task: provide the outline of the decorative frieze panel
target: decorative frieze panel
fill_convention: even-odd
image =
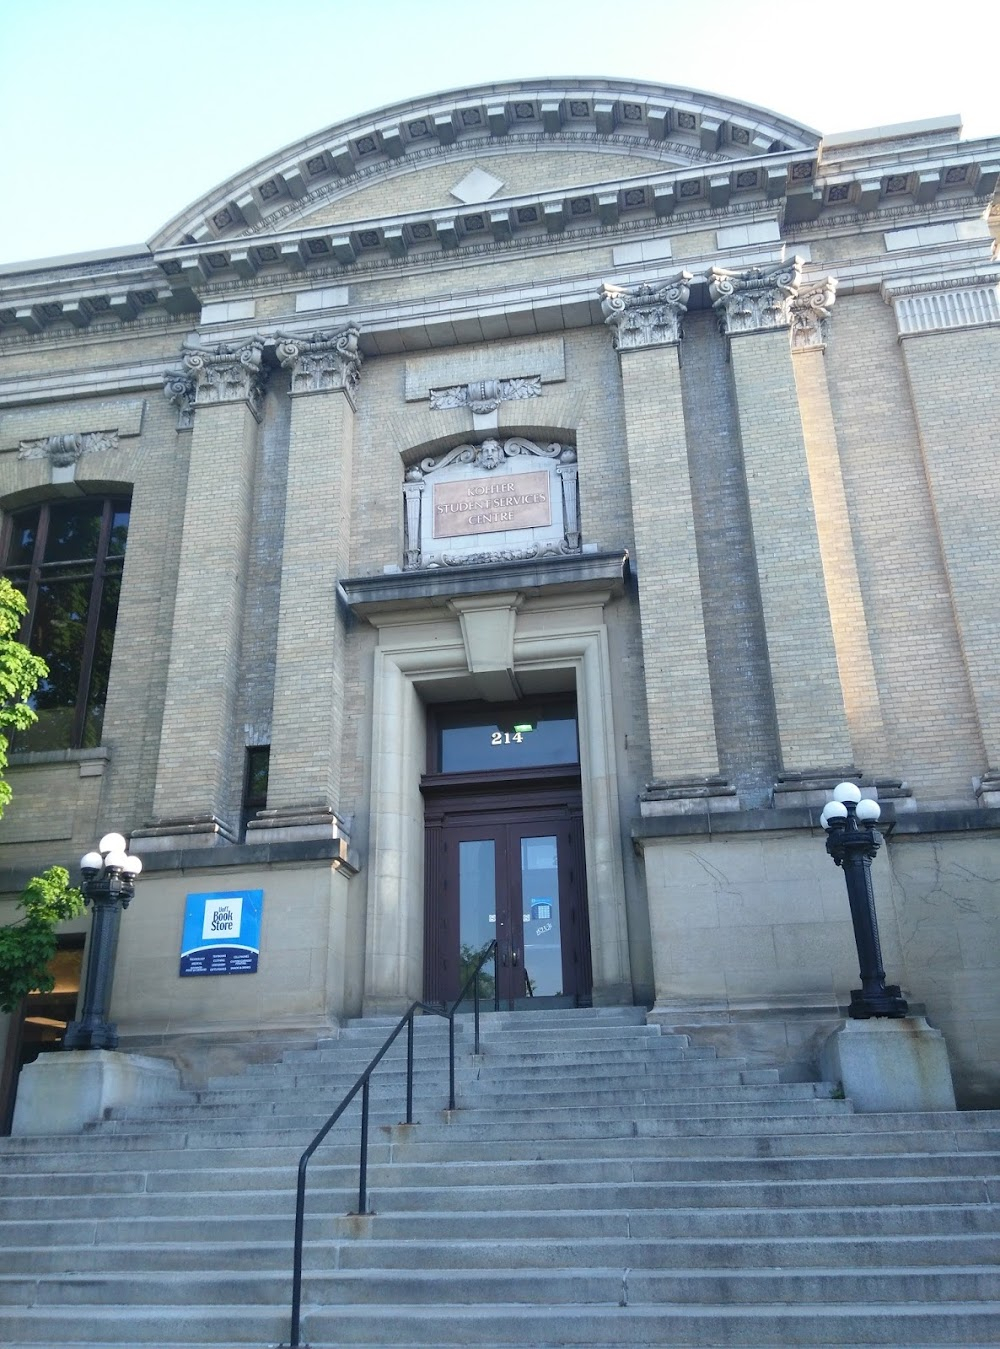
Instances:
[[[900,336],[1000,323],[1000,282],[994,275],[980,279],[962,278],[953,282],[937,281],[926,283],[900,282],[885,282],[882,288],[883,298],[893,306]]]
[[[194,386],[195,402],[197,406],[245,401],[259,420],[265,377],[262,365],[263,339],[256,338],[244,344],[219,346],[185,353],[183,360],[183,373],[189,376]]]
[[[796,256],[790,263],[767,269],[758,268],[736,271],[713,267],[709,274],[709,291],[712,304],[718,315],[721,332],[730,336],[792,326],[792,303],[800,291],[802,260]]]
[[[836,298],[837,280],[831,276],[822,281],[802,287],[790,302],[791,325],[791,340],[793,350],[805,350],[824,347],[826,340],[826,322]]]
[[[431,410],[439,410],[466,407],[475,415],[484,416],[496,411],[502,402],[522,400],[541,396],[542,391],[540,374],[526,377],[507,379],[485,379],[445,388],[431,389],[429,405]]]
[[[405,527],[404,569],[511,561],[581,552],[575,447],[559,443],[541,444],[517,436],[506,440],[486,439],[477,444],[462,444],[439,456],[425,458],[407,470],[403,487]]]
[[[20,442],[18,459],[48,459],[53,468],[67,468],[77,463],[83,454],[105,451],[118,448],[119,438],[117,430],[64,434]]]
[[[683,270],[675,281],[660,286],[645,284],[632,288],[604,285],[601,290],[601,301],[605,324],[613,330],[615,350],[624,351],[677,343],[681,338],[681,321],[687,310],[692,274]]]
[[[279,335],[275,350],[279,364],[291,372],[291,394],[297,394],[342,390],[352,399],[358,385],[363,357],[359,347],[360,330],[352,325],[341,330],[332,332],[316,332],[306,336]]]

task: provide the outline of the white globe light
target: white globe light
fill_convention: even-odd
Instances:
[[[866,797],[859,802],[856,811],[856,817],[863,822],[875,822],[880,818],[881,812],[881,808],[877,802]]]
[[[126,858],[125,865],[123,869],[126,874],[134,878],[139,875],[142,870],[142,861],[137,857],[129,854]]]
[[[833,791],[833,797],[835,802],[851,802],[856,803],[860,801],[861,797],[861,793],[858,787],[854,783],[848,782],[842,782],[835,787]]]
[[[102,854],[107,854],[111,852],[119,852],[124,853],[127,847],[125,838],[121,835],[117,833],[109,833],[102,838],[99,844],[99,849]]]
[[[86,871],[100,871],[104,865],[104,861],[100,853],[92,851],[84,855],[80,861],[80,869]]]
[[[115,849],[107,853],[104,860],[105,867],[110,870],[123,871],[126,867],[128,859],[124,849]]]
[[[830,827],[830,822],[835,818],[846,818],[848,813],[846,807],[841,803],[835,800],[827,804],[824,808],[820,816],[820,824],[826,829]]]

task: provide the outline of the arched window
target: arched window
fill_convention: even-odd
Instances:
[[[26,596],[29,608],[21,638],[49,664],[49,674],[31,699],[39,721],[16,737],[17,750],[44,750],[93,747],[100,744],[129,520],[129,501],[124,498],[82,498],[39,505],[8,516],[3,533],[3,573]]]

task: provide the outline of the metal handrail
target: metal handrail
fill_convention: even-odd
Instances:
[[[474,1019],[474,1054],[480,1053],[479,1011],[480,1007],[479,976],[483,966],[497,953],[497,943],[495,938],[484,950],[453,1005],[447,1010],[417,1001],[413,1002],[354,1084],[302,1154],[298,1166],[293,1263],[293,1282],[289,1349],[309,1349],[299,1345],[304,1231],[306,1172],[309,1160],[359,1092],[362,1096],[361,1140],[359,1172],[358,1216],[367,1213],[367,1168],[370,1077],[403,1028],[407,1026],[407,1065],[406,1124],[413,1124],[414,1015],[418,1010],[447,1019],[449,1024],[449,1111],[456,1109],[455,1072],[455,1016],[459,1007],[466,999],[470,986],[473,985]],[[494,979],[494,1010],[499,1011],[499,979]]]

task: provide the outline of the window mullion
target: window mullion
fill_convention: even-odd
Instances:
[[[40,507],[37,531],[29,572],[28,584],[26,590],[27,611],[22,624],[20,639],[24,644],[29,645],[36,611],[38,594],[49,530],[50,512],[49,504],[45,503]]]
[[[104,503],[98,547],[91,587],[86,630],[81,657],[81,667],[73,725],[73,748],[82,746],[88,707],[91,679],[99,625],[107,555],[114,509],[112,501],[108,500]]]

